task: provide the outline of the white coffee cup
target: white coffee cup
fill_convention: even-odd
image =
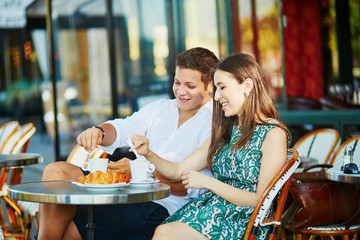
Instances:
[[[82,165],[82,169],[86,171],[91,171],[89,172],[93,173],[97,171],[107,172],[109,159],[105,158],[91,158],[93,159],[89,159],[88,162],[83,163]]]
[[[132,160],[134,161],[130,161],[130,167],[132,179],[131,180],[135,182],[138,182],[146,180],[153,177],[152,176],[152,175],[155,169],[155,166],[150,161],[144,160]]]

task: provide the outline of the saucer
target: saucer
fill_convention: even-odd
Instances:
[[[135,181],[131,180],[130,183],[131,186],[138,187],[148,187],[153,185],[151,184],[157,183],[160,181],[157,179],[146,179],[148,180],[139,181]]]

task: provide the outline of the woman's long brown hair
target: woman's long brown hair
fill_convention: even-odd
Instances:
[[[225,117],[224,113],[220,104],[216,101],[214,101],[213,108],[212,129],[211,142],[207,159],[209,168],[212,170],[212,163],[213,159],[220,151],[224,145],[229,143],[232,131],[234,126],[241,122],[242,130],[241,128],[242,134],[238,141],[231,147],[231,150],[242,148],[251,140],[256,124],[266,124],[271,125],[265,120],[269,119],[278,119],[278,115],[274,105],[273,100],[270,96],[268,88],[265,82],[263,71],[254,58],[247,54],[236,54],[226,58],[214,67],[213,74],[218,70],[221,70],[229,73],[233,75],[237,81],[241,84],[248,78],[252,79],[253,83],[253,88],[249,95],[246,98],[242,107],[240,116]],[[270,123],[286,130],[286,126],[280,123]]]

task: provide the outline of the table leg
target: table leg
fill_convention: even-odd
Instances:
[[[88,205],[88,217],[87,215],[88,222],[86,226],[87,232],[87,239],[89,240],[93,240],[96,238],[94,237],[95,231],[94,214],[94,206],[92,205]]]

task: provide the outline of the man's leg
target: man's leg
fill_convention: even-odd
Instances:
[[[38,240],[52,240],[63,239],[64,234],[69,224],[73,219],[75,215],[76,211],[76,206],[71,205],[51,204],[40,204],[39,209],[39,231]],[[42,179],[43,181],[60,180],[72,180],[84,176],[80,168],[76,166],[66,162],[55,162],[48,165],[44,170]]]
[[[144,202],[146,203],[124,204],[102,205],[96,205],[94,208],[95,239],[118,240],[118,239],[125,240],[150,240],[152,237],[155,229],[163,220],[169,216],[169,215],[166,209],[160,205],[153,202]],[[79,205],[74,220],[75,224],[83,239],[86,239],[87,233],[86,229],[87,219],[87,206]]]

